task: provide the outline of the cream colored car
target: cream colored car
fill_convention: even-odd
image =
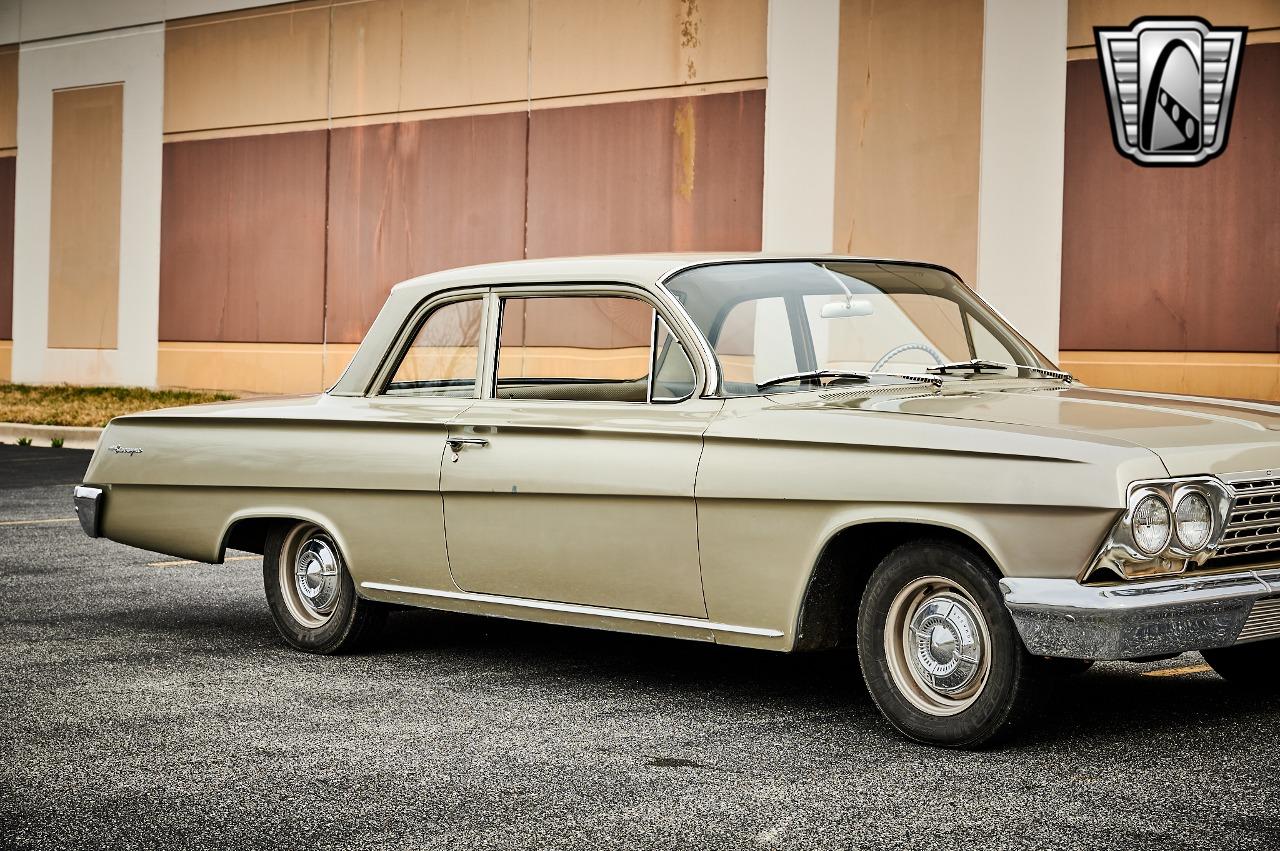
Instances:
[[[1280,408],[1269,405],[1086,388],[1057,369],[950,272],[929,264],[831,257],[639,256],[515,262],[432,274],[397,285],[342,378],[326,394],[216,404],[120,417],[109,424],[75,499],[86,532],[183,558],[219,563],[230,548],[263,553],[266,597],[284,640],[302,650],[332,654],[353,647],[397,604],[789,651],[854,644],[870,694],[896,729],[915,739],[950,746],[979,746],[1004,732],[1027,713],[1039,676],[1104,659],[1153,659],[1197,649],[1226,678],[1267,686],[1280,635]]]

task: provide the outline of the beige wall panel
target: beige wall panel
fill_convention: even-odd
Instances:
[[[983,0],[959,0],[942,4],[929,0],[903,0],[889,5],[868,0],[843,0],[841,7],[834,248],[838,252],[928,260],[948,266],[972,283],[976,273],[983,20]]]
[[[118,84],[53,92],[48,337],[48,347],[116,349],[118,311],[123,103],[124,86]]]
[[[18,89],[18,65],[19,61],[17,44],[0,47],[0,149],[13,148],[17,145],[16,136]]]
[[[1218,26],[1245,26],[1256,29],[1280,27],[1280,3],[1275,0],[1070,0],[1068,8],[1068,47],[1094,46],[1093,26],[1128,26],[1133,20],[1143,16],[1199,16]]]
[[[172,24],[166,29],[164,130],[170,132],[327,118],[330,10],[326,5],[292,4],[262,11],[186,20]]]
[[[338,380],[349,364],[358,348],[358,344],[343,344],[329,343],[324,346],[323,383],[325,389],[334,385]]]
[[[0,341],[0,382],[6,382],[11,381],[12,369],[12,341]]]
[[[527,0],[474,0],[442,3],[437,0],[403,0],[404,43],[402,53],[402,87],[399,109],[408,110],[525,100],[528,94],[528,45],[529,9]]]
[[[1068,351],[1061,354],[1061,365],[1084,382],[1095,386],[1183,394],[1280,402],[1280,354],[1267,353],[1088,351]]]
[[[331,93],[330,108],[332,116],[349,116],[395,112],[399,107],[401,79],[402,0],[372,0],[335,6],[332,11]]]
[[[645,3],[632,0],[532,0],[532,96],[536,98],[762,77],[766,74],[767,0],[654,0]]]
[[[160,342],[158,353],[158,384],[163,387],[241,391],[255,393],[313,393],[324,389],[324,347],[319,344],[257,344]]]

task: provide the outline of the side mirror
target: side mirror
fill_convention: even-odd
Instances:
[[[849,317],[868,316],[874,314],[874,306],[870,301],[864,300],[847,299],[843,301],[832,302],[822,305],[820,314],[823,319],[845,318]]]

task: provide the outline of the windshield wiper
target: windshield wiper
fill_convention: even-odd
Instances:
[[[1044,376],[1071,383],[1075,380],[1071,373],[1034,366],[1002,362],[976,358],[971,360],[947,363],[927,368],[927,372],[936,375],[944,375],[953,370],[969,369],[978,374],[985,370],[1004,370],[1008,369],[1025,370]]]
[[[937,387],[942,386],[942,379],[933,376],[929,376],[883,372],[864,372],[829,370],[822,369],[790,374],[779,376],[756,384],[759,390],[773,385],[813,379],[832,378],[840,378],[858,381],[863,383],[868,382],[874,377],[894,378],[917,383],[925,383]]]

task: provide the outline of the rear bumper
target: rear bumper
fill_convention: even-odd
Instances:
[[[91,537],[100,537],[100,516],[105,497],[103,489],[85,485],[79,485],[74,488],[74,505],[81,526],[85,533]]]
[[[1138,658],[1229,646],[1236,643],[1280,637],[1280,566],[1212,576],[1182,577],[1102,587],[1086,586],[1068,579],[1004,578],[999,586],[1027,649],[1037,655],[1101,660]]]

